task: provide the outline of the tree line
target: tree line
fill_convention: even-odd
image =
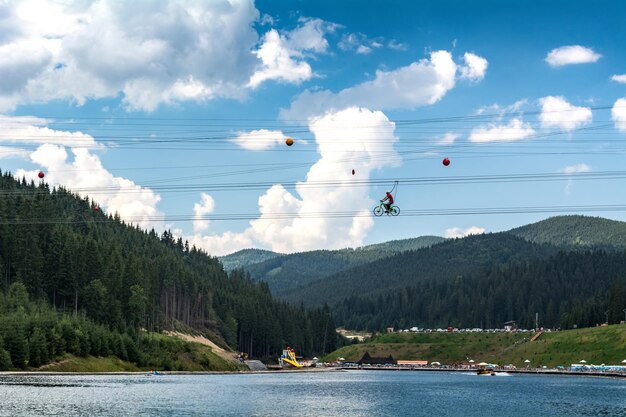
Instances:
[[[306,355],[320,354],[333,350],[339,342],[326,331],[335,324],[328,308],[303,309],[272,298],[265,284],[253,282],[242,270],[225,273],[218,259],[176,237],[168,230],[159,235],[154,230],[146,231],[122,221],[118,215],[106,214],[87,198],[82,198],[61,187],[50,189],[47,184],[15,179],[10,173],[0,173],[0,292],[7,294],[16,282],[22,284],[30,300],[48,306],[51,312],[63,314],[64,320],[84,320],[114,333],[132,338],[139,331],[154,332],[176,328],[206,332],[224,344],[255,357],[273,357],[287,344]],[[14,316],[14,310],[5,308],[0,318],[0,322],[30,320],[27,312]]]
[[[506,321],[515,320],[520,328],[535,328],[535,319],[538,312],[538,326],[549,328],[567,328],[596,326],[607,321],[612,324],[623,320],[626,307],[626,252],[607,252],[602,250],[586,251],[559,252],[546,259],[518,260],[488,267],[476,272],[421,280],[418,285],[410,285],[369,295],[353,295],[334,305],[333,312],[339,324],[348,328],[380,331],[390,326],[402,329],[414,326],[432,328],[451,326],[461,328],[502,328]]]

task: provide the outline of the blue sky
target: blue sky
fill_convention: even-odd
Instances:
[[[160,231],[167,229],[218,256],[251,246],[286,252],[347,247],[430,234],[450,237],[504,230],[558,214],[580,213],[626,220],[624,194],[626,126],[626,57],[624,50],[626,8],[621,1],[472,1],[276,1],[216,0],[207,2],[75,2],[24,1],[0,3],[0,169],[35,180],[41,169],[50,185],[62,185],[94,199],[108,213],[118,212],[126,221]],[[398,217],[372,218],[371,209],[397,179]],[[288,136],[296,141],[290,148],[283,143]],[[445,156],[452,161],[447,168],[441,164]]]

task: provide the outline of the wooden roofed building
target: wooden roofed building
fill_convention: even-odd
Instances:
[[[367,350],[363,355],[361,359],[356,362],[360,365],[375,365],[392,364],[396,364],[396,361],[391,354],[387,357],[372,357]]]

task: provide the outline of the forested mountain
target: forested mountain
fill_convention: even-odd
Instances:
[[[31,301],[51,306],[51,311],[84,317],[85,321],[120,335],[135,335],[139,329],[154,331],[178,327],[207,332],[215,336],[230,347],[257,357],[276,355],[287,343],[306,355],[332,350],[337,341],[334,337],[334,325],[328,309],[304,310],[273,299],[266,284],[253,282],[242,270],[236,270],[227,276],[218,260],[165,232],[161,235],[125,224],[116,216],[107,215],[86,199],[82,199],[62,188],[50,190],[45,183],[36,184],[16,180],[8,173],[0,174],[0,291],[7,292],[15,282],[24,286]],[[30,342],[44,330],[47,347],[56,336],[42,327],[28,325],[33,317],[19,321],[10,314],[13,309],[0,305],[0,336],[6,349],[19,333]],[[35,315],[48,314],[46,308],[32,310]],[[12,364],[18,367],[26,366],[27,360]],[[0,303],[5,303],[8,298],[0,298]]]
[[[259,249],[244,249],[228,255],[219,257],[219,259],[223,266],[225,271],[229,272],[235,269],[248,267],[249,265],[259,263],[273,258],[286,256],[282,254],[270,251]]]
[[[510,234],[499,233],[470,236],[462,239],[449,240],[431,247],[405,252],[343,271],[285,293],[284,298],[293,302],[311,306],[326,303],[332,304],[341,301],[347,297],[356,296],[375,295],[388,290],[396,290],[409,286],[420,285],[429,280],[439,280],[464,276],[494,265],[501,265],[513,260],[522,260],[546,257],[557,250],[551,246],[533,244]]]
[[[386,290],[376,294],[353,295],[334,305],[333,311],[339,324],[351,329],[382,330],[386,327],[406,328],[414,326],[425,327],[467,327],[502,328],[505,321],[514,320],[523,328],[535,328],[535,313],[539,314],[540,327],[565,328],[594,326],[606,321],[606,311],[610,323],[617,323],[624,318],[623,310],[626,306],[626,253],[597,251],[593,252],[560,252],[546,259],[535,259],[523,261],[511,261],[504,265],[496,265],[456,277],[430,278],[417,285],[411,285],[395,290]]]
[[[558,216],[510,230],[509,233],[513,234],[531,242],[540,243],[548,243],[559,246],[569,246],[583,248],[609,248],[613,247],[622,249],[626,248],[626,222],[611,220],[603,218],[575,215]]]
[[[354,249],[330,250],[322,250],[282,255],[254,264],[249,264],[245,269],[250,275],[252,279],[267,282],[272,293],[278,297],[286,292],[297,287],[350,268],[368,263],[406,251],[427,247],[445,240],[444,238],[433,236],[424,236],[416,238],[392,241],[379,244],[370,245]]]

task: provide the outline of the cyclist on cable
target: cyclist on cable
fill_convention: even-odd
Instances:
[[[391,206],[394,202],[394,200],[393,196],[390,191],[387,191],[386,193],[386,197],[383,199],[379,201],[384,202],[388,200],[388,203],[385,203],[384,205],[386,209],[386,213],[389,213],[390,211]]]

